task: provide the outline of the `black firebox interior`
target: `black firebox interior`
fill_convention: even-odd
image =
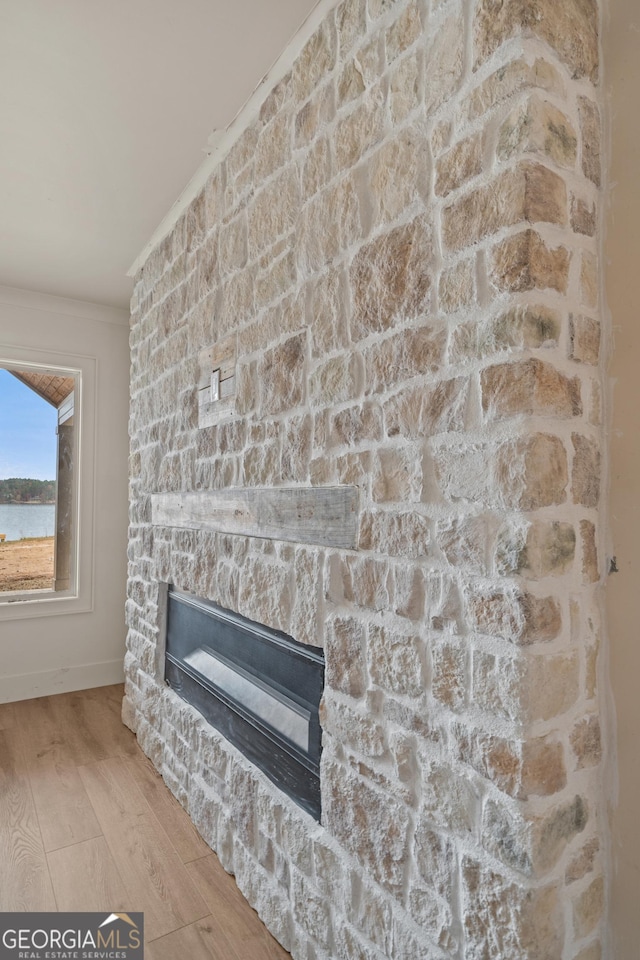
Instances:
[[[178,591],[170,587],[168,593],[165,678],[168,685],[193,706],[277,785],[318,821],[321,813],[319,768],[321,749],[319,705],[324,683],[324,658],[321,651],[301,644],[284,634],[270,629],[208,601]]]

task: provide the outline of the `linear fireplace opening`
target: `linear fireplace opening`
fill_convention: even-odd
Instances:
[[[321,820],[320,773],[321,735],[319,707],[324,685],[324,656],[322,651],[300,644],[292,638],[208,601],[169,587],[167,594],[165,681],[177,694],[190,703],[279,787],[316,819]]]

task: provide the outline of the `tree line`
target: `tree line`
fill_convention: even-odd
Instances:
[[[41,480],[22,478],[12,478],[0,480],[0,503],[51,502],[55,501],[56,493],[56,482],[52,480]]]

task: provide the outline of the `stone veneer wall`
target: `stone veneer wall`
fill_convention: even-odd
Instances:
[[[427,957],[599,960],[604,893],[599,761],[599,506],[601,443],[598,235],[600,170],[597,0],[348,0],[331,12],[169,236],[154,250],[138,276],[132,306],[131,516],[125,720],[266,924],[296,958],[421,960]],[[206,597],[326,650],[322,827],[309,820],[163,684],[155,667],[161,580]],[[150,494],[236,486],[356,483],[362,496],[358,550],[344,551],[218,534],[151,527]],[[197,429],[198,352],[235,332],[238,339],[237,414],[219,426]]]

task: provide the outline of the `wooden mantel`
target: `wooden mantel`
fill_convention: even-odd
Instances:
[[[358,489],[353,486],[344,485],[329,487],[305,487],[243,488],[214,491],[152,494],[152,525],[157,526],[206,530],[247,536],[350,549],[357,547],[358,517]]]

